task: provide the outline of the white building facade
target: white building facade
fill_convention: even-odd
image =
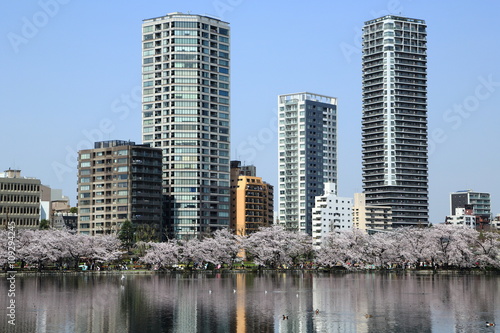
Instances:
[[[322,237],[331,232],[347,231],[352,230],[353,223],[352,218],[353,198],[339,197],[336,193],[336,185],[333,183],[324,183],[324,195],[315,197],[315,206],[312,211],[312,217],[313,223],[312,228],[313,246],[320,247],[322,242]]]
[[[475,229],[476,227],[476,216],[472,214],[472,211],[468,209],[462,208],[456,208],[455,210],[455,214],[446,217],[446,224],[452,224],[450,225],[460,226],[468,228]]]
[[[312,234],[312,211],[315,201],[315,197],[323,194],[323,183],[336,183],[337,179],[337,102],[336,98],[304,92],[294,94],[280,95],[278,100],[279,114],[279,222],[289,229]]]

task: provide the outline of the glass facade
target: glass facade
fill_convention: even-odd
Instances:
[[[182,239],[198,237],[204,233],[229,226],[229,157],[229,71],[229,27],[227,23],[211,17],[178,13],[168,15],[143,21],[143,79],[142,128],[143,142],[163,149],[163,193],[166,199],[166,221],[168,237]]]

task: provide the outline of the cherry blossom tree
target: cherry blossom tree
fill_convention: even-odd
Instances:
[[[428,255],[432,264],[437,264],[446,267],[471,267],[473,263],[473,253],[470,247],[473,243],[474,239],[478,236],[477,231],[467,228],[458,227],[450,225],[436,225],[426,230],[427,247],[426,247]]]
[[[118,260],[124,253],[120,250],[122,244],[118,237],[114,235],[96,235],[89,238],[90,244],[89,252],[87,253],[87,257],[95,261],[100,263],[107,262],[112,262]]]
[[[304,233],[298,232],[288,232],[288,242],[285,243],[285,253],[290,257],[292,264],[297,265],[302,265],[309,261],[313,258],[314,254],[312,243],[312,238],[308,235]]]
[[[364,238],[366,242],[365,248],[363,251],[363,261],[370,263],[378,267],[388,267],[392,264],[400,262],[395,254],[394,247],[395,240],[392,233],[386,232],[379,232],[375,234]]]
[[[288,267],[295,264],[300,264],[312,258],[313,254],[311,237],[305,234],[286,230],[281,226],[277,225],[270,227],[262,228],[242,239],[242,246],[246,251],[248,256],[252,258],[257,265],[262,266],[266,266],[271,268]]]
[[[492,232],[483,232],[474,240],[475,250],[475,261],[479,267],[483,268],[488,267],[500,268],[499,252],[500,250],[500,234]]]
[[[9,242],[8,235],[8,231],[6,230],[0,230],[0,266],[2,266],[2,267],[7,264],[8,260],[8,247],[9,249],[8,242]]]
[[[277,268],[285,265],[289,265],[292,261],[291,257],[286,251],[288,242],[290,241],[290,232],[287,231],[281,226],[276,225],[271,227],[263,228],[247,236],[242,243],[244,248],[249,256],[253,258],[254,263],[260,266],[266,266],[272,268]]]
[[[145,243],[146,249],[147,247],[146,254],[139,260],[154,267],[161,268],[169,268],[179,263],[179,246],[176,241],[172,240],[168,240],[170,241],[160,243],[152,242]]]
[[[212,237],[207,237],[202,240],[203,246],[206,250],[207,254],[205,261],[218,265],[227,264],[231,268],[236,260],[240,251],[240,242],[238,236],[232,234],[229,230],[225,229],[221,229],[214,232]]]
[[[367,243],[366,238],[370,237],[362,231],[354,228],[353,230],[344,232],[332,232],[324,236],[323,239],[321,248],[317,251],[316,260],[319,265],[330,267],[341,266],[347,269],[355,269],[359,264],[364,262],[365,259],[363,255],[364,249]]]
[[[180,249],[179,253],[181,262],[185,263],[188,268],[192,267],[192,265],[198,265],[210,260],[210,249],[208,249],[207,244],[203,242],[196,238],[180,242]]]

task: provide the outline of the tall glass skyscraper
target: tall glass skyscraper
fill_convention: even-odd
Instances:
[[[279,197],[280,201],[279,216],[279,223],[290,229],[312,234],[312,210],[315,204],[315,197],[323,195],[324,183],[337,183],[337,98],[304,92],[293,94],[282,95],[278,96],[279,118]]]
[[[166,197],[166,220],[168,236],[180,239],[189,239],[211,231],[229,226],[230,199],[229,124],[230,119],[229,98],[229,60],[229,23],[211,17],[179,13],[172,13],[165,16],[144,20],[142,27],[142,79],[143,91],[142,114],[142,141],[154,147],[161,147],[163,151],[163,192]]]
[[[427,88],[426,23],[422,20],[389,15],[365,23],[363,30],[362,80],[363,86],[363,113],[362,124],[363,146],[363,186],[366,197],[366,204],[370,206],[388,206],[392,208],[392,227],[428,225],[428,169]]]

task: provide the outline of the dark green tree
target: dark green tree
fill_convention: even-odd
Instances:
[[[159,241],[159,233],[158,229],[154,226],[149,224],[139,224],[136,228],[135,237],[135,241],[138,242],[149,242],[153,241],[155,242]]]
[[[118,234],[118,238],[119,238],[123,245],[127,250],[129,252],[131,247],[134,245],[135,241],[135,227],[130,220],[125,220],[121,226],[121,228]]]
[[[78,213],[78,208],[76,207],[71,207],[70,209],[70,213]]]
[[[40,221],[39,228],[41,230],[46,230],[50,228],[50,224],[49,220],[45,219],[43,219]]]

